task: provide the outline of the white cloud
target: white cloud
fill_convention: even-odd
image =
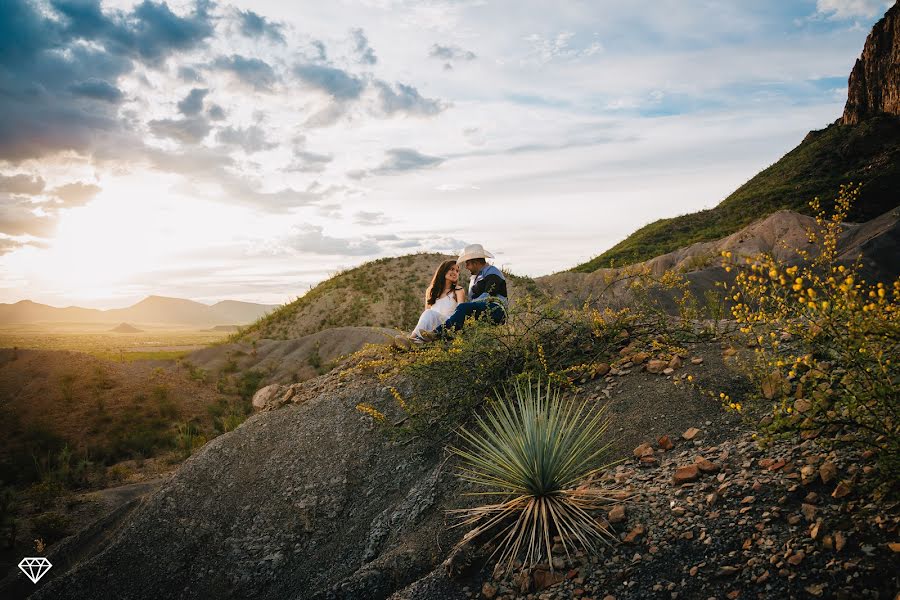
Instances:
[[[882,0],[817,0],[816,5],[817,13],[837,19],[848,19],[860,17],[869,18],[882,15],[894,2]]]

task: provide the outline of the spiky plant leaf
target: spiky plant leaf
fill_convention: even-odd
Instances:
[[[465,443],[463,448],[450,448],[462,460],[457,475],[481,489],[471,495],[501,497],[500,502],[451,511],[461,517],[459,525],[476,527],[464,537],[464,542],[491,532],[490,542],[496,542],[501,562],[512,563],[521,556],[526,567],[549,559],[553,536],[559,536],[567,556],[570,546],[579,545],[588,548],[610,536],[605,523],[594,518],[590,512],[606,503],[616,501],[611,491],[578,485],[609,465],[602,464],[601,458],[610,445],[603,442],[609,422],[604,409],[590,410],[584,402],[564,401],[558,389],[529,382],[516,382],[512,395],[498,396],[483,416],[476,416],[474,430],[460,429],[460,436]]]

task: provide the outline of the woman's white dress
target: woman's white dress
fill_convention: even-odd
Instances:
[[[424,311],[421,315],[411,335],[415,339],[421,339],[420,333],[424,331],[432,331],[444,322],[455,310],[458,304],[455,298],[455,294],[452,289],[448,294],[438,299],[432,307]]]

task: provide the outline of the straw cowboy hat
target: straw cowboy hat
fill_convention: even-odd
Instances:
[[[494,255],[486,251],[481,244],[472,244],[465,247],[463,251],[457,260],[457,264],[465,263],[467,260],[481,258],[494,258]]]

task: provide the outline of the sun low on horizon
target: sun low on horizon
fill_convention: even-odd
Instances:
[[[296,297],[332,273],[373,259],[419,252],[458,253],[466,244],[481,243],[513,273],[536,276],[564,270],[590,259],[650,222],[711,207],[800,142],[809,130],[823,128],[840,116],[847,94],[847,77],[870,29],[891,2],[868,0],[831,0],[704,3],[664,2],[522,2],[366,0],[329,3],[11,0],[0,9],[0,304],[27,299],[56,306],[123,307],[151,294],[211,302],[232,299],[276,305]]]

